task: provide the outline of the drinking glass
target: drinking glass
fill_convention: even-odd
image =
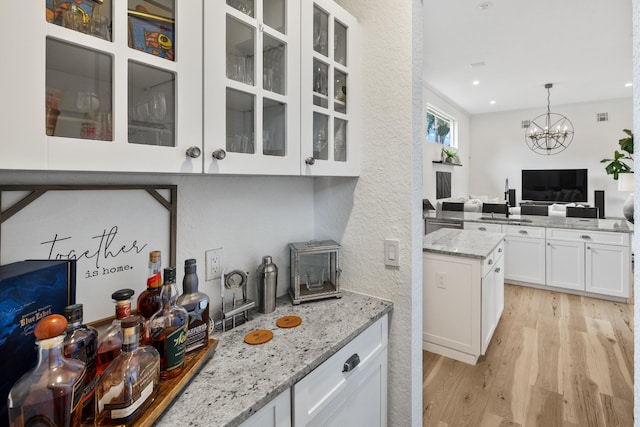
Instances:
[[[167,111],[166,96],[164,92],[153,93],[150,104],[150,114],[154,121],[159,122],[163,121],[165,119]]]

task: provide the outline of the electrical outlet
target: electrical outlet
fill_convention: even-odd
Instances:
[[[205,265],[206,269],[205,280],[214,280],[220,278],[222,273],[223,265],[223,257],[222,247],[218,248],[212,249],[205,252]]]

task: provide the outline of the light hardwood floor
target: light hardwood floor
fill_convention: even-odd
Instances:
[[[505,308],[487,353],[473,366],[427,352],[423,352],[423,404],[424,426],[435,427],[492,426],[553,427],[622,426],[633,427],[633,305],[505,284]]]

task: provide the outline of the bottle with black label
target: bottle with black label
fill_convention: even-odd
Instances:
[[[209,334],[209,297],[205,294],[198,291],[198,286],[197,265],[195,259],[187,259],[185,262],[185,275],[183,281],[183,293],[177,300],[177,304],[188,311],[189,319],[187,334],[186,353],[207,345]]]
[[[164,280],[161,293],[162,308],[152,316],[148,323],[152,345],[160,353],[160,375],[163,380],[174,378],[183,371],[187,337],[188,317],[187,311],[176,304],[177,297],[176,280],[176,267],[164,268]]]
[[[85,371],[85,364],[81,361],[64,357],[63,345],[67,321],[64,317],[58,314],[53,314],[44,318],[37,323],[34,332],[38,349],[38,361],[36,367],[27,373],[16,382],[9,393],[7,402],[10,427],[33,426],[80,426],[82,411],[82,399]]]
[[[86,366],[86,372],[84,382],[84,388],[82,400],[82,420],[92,419],[94,412],[94,393],[95,383],[97,379],[97,340],[98,334],[95,328],[83,324],[83,304],[74,304],[65,307],[64,312],[68,322],[63,346],[65,357],[81,360]]]

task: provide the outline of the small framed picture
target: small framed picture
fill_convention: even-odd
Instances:
[[[173,19],[167,18],[138,11],[129,10],[129,47],[173,61],[175,56],[174,23]]]

